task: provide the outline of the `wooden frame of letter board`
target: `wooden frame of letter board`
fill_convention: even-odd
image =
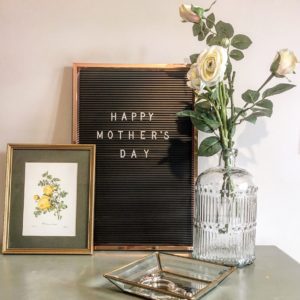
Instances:
[[[169,72],[178,78],[178,76],[182,79],[179,86],[172,86],[172,91],[177,88],[181,93],[184,89],[185,97],[183,100],[187,101],[187,97],[190,97],[190,106],[193,106],[193,102],[194,98],[192,91],[185,84],[181,84],[186,81],[185,76],[188,70],[188,66],[181,64],[161,65],[137,64],[139,65],[133,64],[128,65],[124,64],[105,64],[83,63],[74,63],[73,66],[73,124],[72,128],[73,132],[72,137],[73,143],[93,144],[97,144],[96,156],[96,180],[95,189],[96,187],[95,196],[95,226],[94,230],[95,236],[94,242],[95,250],[175,250],[179,251],[186,250],[192,250],[192,227],[193,217],[194,195],[194,186],[195,178],[197,178],[198,169],[197,148],[197,137],[198,135],[196,130],[190,124],[191,132],[190,138],[191,140],[191,145],[189,149],[191,149],[190,158],[188,163],[188,167],[191,173],[188,173],[191,179],[190,182],[189,191],[186,192],[190,194],[190,207],[188,211],[176,212],[179,213],[179,218],[182,214],[189,220],[183,221],[188,223],[187,228],[183,229],[174,227],[175,232],[177,230],[177,235],[184,235],[188,236],[189,241],[184,243],[174,243],[171,241],[160,242],[158,243],[147,240],[147,243],[143,242],[135,241],[134,243],[130,242],[122,241],[122,235],[118,236],[118,242],[103,242],[101,239],[101,231],[100,229],[99,238],[102,241],[97,240],[99,228],[101,228],[102,224],[97,223],[97,215],[99,212],[99,207],[97,211],[97,203],[99,206],[101,215],[101,205],[106,202],[103,200],[104,194],[107,194],[106,189],[103,194],[100,187],[101,183],[99,179],[102,175],[104,176],[105,180],[110,180],[114,184],[114,188],[120,188],[120,183],[114,180],[113,174],[107,174],[107,168],[103,171],[102,166],[97,164],[100,159],[102,147],[100,150],[101,144],[97,142],[96,133],[99,128],[93,128],[93,122],[95,121],[95,117],[93,117],[86,119],[82,122],[81,113],[82,106],[81,99],[81,94],[80,75],[82,71],[90,70],[92,75],[90,76],[94,81],[93,71],[101,70],[110,74],[116,72],[115,74],[126,71],[131,72],[138,72],[139,77],[144,72],[148,74],[153,74],[148,72],[154,72],[154,79],[157,72],[166,72],[167,76],[165,84],[170,85],[170,82],[168,83]],[[165,219],[161,221],[162,223],[160,228],[163,228],[164,224],[168,223],[168,218],[172,218],[171,219],[174,225],[178,227],[176,220],[172,214],[172,203],[176,202],[180,204],[181,199],[176,199],[176,193],[170,191],[170,194],[174,195],[172,200],[168,199],[170,205],[167,207],[170,207],[170,214],[167,214]],[[95,134],[95,138],[85,138],[82,136],[80,136],[80,131],[81,127],[86,126],[90,126]],[[107,90],[111,85],[113,90],[114,86],[116,91],[116,87],[112,81],[110,83],[109,78],[105,77],[104,84],[104,88],[106,93],[106,97],[110,95]],[[137,228],[133,228],[125,226],[122,230],[124,230],[124,228],[128,229],[131,234],[135,237]],[[136,80],[134,79],[131,83],[129,78],[125,78],[121,76],[121,80],[125,80],[125,85],[130,83],[136,85]],[[116,220],[108,216],[104,216],[104,217],[112,220],[111,224],[112,236]],[[126,193],[126,188],[128,188],[130,192],[134,189],[134,186],[129,187],[125,186],[121,186],[121,189],[125,189],[124,193]],[[162,76],[162,81],[159,80],[158,86],[163,88],[164,82],[164,76]],[[83,89],[85,89],[85,94],[91,85],[87,84],[85,81]],[[91,88],[91,90],[87,92],[93,94],[99,92],[97,88],[95,89]],[[97,106],[97,100],[91,100],[96,102],[92,104],[90,111],[95,110],[95,103]],[[177,100],[176,106],[185,102],[177,99]],[[123,214],[130,214],[130,212],[127,212],[125,207]],[[157,220],[153,220],[153,224],[157,226]],[[147,230],[151,230],[150,225],[144,229]],[[155,106],[159,104],[156,98]],[[157,86],[154,86],[155,91],[157,92]],[[172,99],[169,104],[172,105],[173,101]],[[125,105],[129,113],[130,109]],[[156,205],[161,202],[155,201]],[[107,223],[105,228],[110,227]],[[134,92],[132,90],[132,97],[134,96]],[[89,111],[89,107],[87,110],[85,106],[85,111]],[[184,108],[179,108],[178,111],[182,110]],[[171,86],[175,82],[171,81]],[[154,85],[158,84],[156,78],[156,82]],[[108,107],[107,109],[108,113],[110,111]],[[116,101],[115,97],[112,101]],[[128,174],[130,174],[130,170],[128,170]],[[157,200],[165,200],[164,198]],[[81,122],[84,123],[84,125],[81,125]],[[134,218],[136,215],[136,210],[135,212]],[[140,179],[141,175],[137,178]],[[188,120],[183,122],[189,122]],[[153,148],[153,145],[149,146]],[[101,173],[105,172],[105,175]],[[134,90],[136,88],[131,88]],[[97,178],[97,173],[99,176]],[[155,219],[155,216],[152,217]],[[188,218],[186,217],[188,214]],[[144,233],[142,236],[144,237]],[[104,196],[108,197],[107,195]],[[178,205],[177,208],[178,211]]]

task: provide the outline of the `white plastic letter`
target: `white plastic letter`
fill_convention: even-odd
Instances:
[[[146,160],[148,157],[149,149],[144,149],[145,156]]]
[[[116,121],[117,121],[117,113],[115,113],[111,112],[111,122]]]
[[[103,131],[99,131],[101,132],[97,131],[97,139],[103,139]]]
[[[121,121],[127,121],[127,117],[125,111],[122,115]]]
[[[149,111],[149,120],[151,123],[152,120],[153,115],[154,117],[154,113],[150,113]]]
[[[123,158],[121,159],[125,158],[126,154],[126,153],[125,149],[120,149],[120,158]]]
[[[113,139],[113,131],[109,130],[111,131],[108,131],[108,135],[107,133],[108,139],[111,139],[109,140]]]
[[[133,149],[131,157],[131,159],[134,158],[136,159],[137,157],[135,150],[136,149]]]

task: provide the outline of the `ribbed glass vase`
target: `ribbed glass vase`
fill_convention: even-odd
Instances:
[[[219,263],[241,267],[252,263],[255,258],[256,214],[257,210],[257,188],[254,183],[252,175],[244,169],[235,167],[235,161],[237,154],[237,149],[229,149],[221,153],[219,166],[216,168],[211,168],[199,175],[196,184],[196,193],[194,217],[193,248],[193,257],[199,259]]]

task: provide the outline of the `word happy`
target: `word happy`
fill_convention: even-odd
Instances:
[[[111,117],[110,118],[111,122],[119,120],[122,122],[126,121],[130,121],[132,122],[136,120],[143,121],[147,120],[151,122],[154,114],[154,113],[147,112],[149,113],[142,112],[138,113],[134,112],[129,113],[123,112],[123,113],[119,115],[116,113],[111,113]]]
[[[168,131],[158,130],[97,130],[96,135],[97,140],[103,140],[105,139],[112,140],[116,139],[121,140],[159,140],[159,139],[166,140],[170,138]],[[154,113],[150,112],[132,112],[128,113],[124,112],[120,113],[114,112],[110,112],[110,122],[128,123],[135,122],[152,122],[154,117]],[[137,150],[133,148],[129,150],[122,148],[120,150],[119,156],[121,159],[128,158],[132,159],[136,159],[140,157],[149,158],[150,149],[145,148],[142,150]]]

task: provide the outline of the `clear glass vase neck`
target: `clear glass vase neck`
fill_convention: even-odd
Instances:
[[[233,148],[229,148],[227,149],[223,149],[220,155],[219,160],[219,167],[227,169],[228,168],[235,168],[236,158],[238,154],[238,150]]]

